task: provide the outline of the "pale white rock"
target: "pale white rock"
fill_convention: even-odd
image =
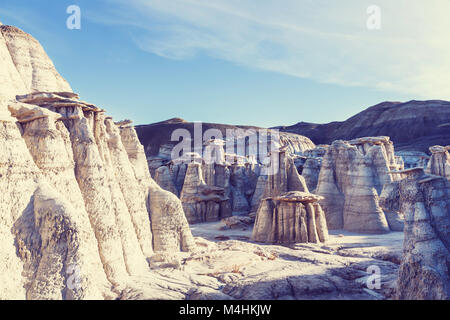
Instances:
[[[56,70],[53,64],[38,41],[28,34],[17,28],[12,26],[0,25],[0,66],[0,83],[3,83],[0,87],[0,95],[9,98],[13,98],[18,94],[24,94],[35,91],[51,91],[56,92],[60,91],[71,92],[71,87],[59,74]]]

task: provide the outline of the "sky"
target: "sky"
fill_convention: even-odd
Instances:
[[[0,0],[0,21],[4,24],[14,25],[33,35],[42,44],[58,70],[82,99],[102,107],[117,120],[132,119],[135,124],[147,124],[175,117],[196,121],[263,126],[291,125],[301,121],[320,123],[344,120],[372,105],[385,101],[400,101],[438,99],[450,100],[450,0],[425,1],[389,0],[160,0]],[[67,29],[66,22],[70,15],[66,11],[69,5],[78,5],[81,11],[81,29]]]

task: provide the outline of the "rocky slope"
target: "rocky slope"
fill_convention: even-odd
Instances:
[[[12,26],[0,25],[0,92],[0,96],[6,98],[13,98],[18,94],[25,94],[34,91],[72,92],[70,85],[59,75],[52,62],[38,41],[28,34],[17,28]]]
[[[143,149],[132,126],[124,123],[115,124],[102,109],[82,101],[72,91],[42,92],[49,89],[71,89],[60,77],[36,40],[16,28],[1,26],[3,46],[0,53],[7,70],[17,70],[8,75],[13,81],[4,85],[0,101],[0,215],[0,236],[2,243],[0,247],[1,299],[94,299],[113,298],[140,287],[143,280],[136,282],[136,278],[151,277],[149,259],[166,252],[188,251],[195,247],[179,198],[161,189],[150,177]],[[33,92],[11,98],[11,92],[15,90],[19,93],[28,90]],[[152,290],[152,294],[166,296],[165,292]],[[19,74],[22,82],[13,77]]]
[[[407,102],[384,102],[368,108],[343,122],[333,122],[326,124],[319,124],[300,122],[295,125],[276,127],[282,131],[295,133],[309,137],[315,144],[330,144],[337,139],[348,140],[368,136],[389,136],[395,144],[397,150],[428,152],[428,147],[434,145],[446,145],[450,139],[450,102],[437,100],[419,101],[414,100]]]
[[[401,299],[419,299],[432,300],[437,299],[446,300],[450,299],[450,182],[444,177],[425,174],[423,168],[408,169],[402,173],[407,178],[385,185],[380,200],[382,205],[398,211],[405,215],[405,236],[403,248],[403,258],[399,270],[399,277],[397,281],[396,298]]]

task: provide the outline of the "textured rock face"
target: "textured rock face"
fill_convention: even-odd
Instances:
[[[0,84],[0,96],[8,98],[13,98],[18,94],[24,94],[35,91],[59,91],[68,92],[72,91],[69,85],[59,74],[56,70],[53,64],[38,41],[18,28],[10,26],[0,25]]]
[[[0,298],[57,299],[101,299],[113,296],[131,285],[131,277],[144,275],[149,272],[148,258],[156,251],[167,251],[192,250],[193,240],[180,201],[170,193],[161,189],[150,177],[144,153],[133,127],[126,123],[115,124],[101,109],[81,101],[72,93],[36,92],[23,96],[17,96],[17,101],[11,100],[1,105],[2,157],[0,164],[2,191],[0,233],[5,241],[0,252],[0,260],[6,261],[1,270],[6,290],[2,290]]]
[[[292,158],[287,155],[285,149],[281,149],[280,151],[271,155],[273,161],[277,161],[279,165],[277,169],[272,171],[268,176],[264,193],[256,214],[256,219],[251,240],[262,242],[281,243],[308,242],[323,242],[327,240],[328,232],[325,216],[318,201],[323,199],[322,197],[310,194],[303,177],[299,175],[295,166]]]
[[[299,174],[295,166],[292,158],[286,153],[286,149],[282,148],[278,151],[271,154],[271,160],[274,165],[270,168],[263,197],[265,198],[278,196],[289,191],[300,191],[309,192],[309,191],[304,178]]]
[[[397,299],[450,299],[450,184],[448,180],[442,177],[425,175],[422,168],[405,171],[406,178],[386,185],[382,193],[380,201],[384,206],[395,208],[405,215],[405,229],[404,234],[403,257],[399,270],[399,274],[397,282]]]
[[[311,243],[325,242],[328,238],[328,231],[325,216],[320,206],[317,202],[321,197],[309,193],[297,191],[292,191],[270,198],[263,198],[257,214],[252,236],[252,240],[260,242],[277,243],[300,243],[313,242]]]
[[[267,178],[268,179],[266,175],[260,175],[258,178],[255,189],[251,201],[251,212],[256,212],[258,208],[264,194],[267,182]]]
[[[201,164],[193,162],[189,164],[180,198],[188,221],[191,223],[207,222],[216,221],[231,216],[232,212],[228,199],[225,195],[225,190],[219,187],[209,186],[205,183],[202,175]]]
[[[307,185],[310,190],[315,190],[317,186],[320,171],[322,162],[322,158],[307,158],[303,166],[302,172],[302,176],[303,176]]]
[[[362,138],[348,142],[339,140],[334,142],[327,151],[323,160],[316,193],[324,197],[321,204],[325,212],[329,229],[344,229],[348,231],[372,233],[383,233],[389,231],[389,226],[385,215],[378,202],[378,196],[384,184],[394,180],[389,171],[402,168],[396,161],[393,150],[393,146],[388,137],[375,137],[373,138]]]
[[[172,178],[169,168],[166,166],[161,166],[156,170],[155,175],[155,182],[165,190],[171,192],[177,196],[179,196],[179,193]]]
[[[429,149],[432,154],[431,158],[425,171],[430,174],[437,175],[444,177],[450,180],[450,154],[448,150],[450,150],[450,146],[442,147],[444,146],[433,146]]]

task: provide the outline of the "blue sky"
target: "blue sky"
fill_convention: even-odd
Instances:
[[[428,1],[382,0],[344,0],[338,1],[308,0],[80,0],[0,0],[0,22],[20,27],[40,41],[60,72],[83,99],[103,107],[117,120],[128,118],[139,124],[151,123],[179,116],[187,120],[264,126],[289,125],[301,121],[322,123],[345,119],[370,106],[386,100],[393,101],[436,99],[450,99],[450,46],[449,42],[450,20],[446,17],[450,11],[450,3],[445,0],[435,0],[432,7]],[[66,29],[66,8],[73,3],[81,8],[81,30]],[[381,30],[369,30],[366,25],[368,17],[367,6],[375,3],[380,7]]]

